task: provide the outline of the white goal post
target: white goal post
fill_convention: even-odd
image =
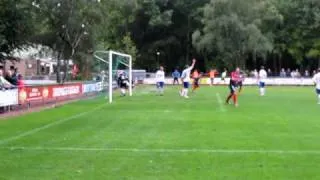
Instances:
[[[121,64],[128,68],[129,89],[129,96],[132,96],[132,79],[133,81],[132,74],[132,56],[127,54],[122,53],[110,50],[108,51],[98,51],[94,52],[93,56],[98,60],[108,65],[108,95],[109,103],[112,103],[113,101],[113,91],[114,75],[112,74],[118,70],[117,67],[114,66],[115,60],[117,64]],[[113,55],[121,57],[126,59],[127,61],[117,61],[118,60],[113,58],[115,56]]]

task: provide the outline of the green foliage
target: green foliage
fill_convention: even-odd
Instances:
[[[280,66],[287,63],[291,66],[316,66],[309,59],[319,59],[320,15],[320,1],[314,0],[248,0],[244,1],[236,0],[119,0],[36,0],[32,1],[24,0],[1,0],[0,5],[0,61],[12,54],[13,50],[20,49],[28,45],[39,44],[49,47],[59,59],[73,59],[77,63],[84,63],[84,67],[89,67],[92,59],[89,54],[95,50],[105,50],[112,49],[132,54],[135,60],[135,67],[153,71],[159,63],[163,64],[166,68],[170,70],[177,66],[184,66],[194,56],[204,61],[203,67],[197,67],[203,70],[213,65],[233,67],[237,65],[243,67],[254,67],[249,63],[270,64],[270,60]],[[155,55],[159,51],[161,56]]]
[[[136,57],[138,52],[136,47],[134,43],[131,38],[130,34],[128,33],[127,35],[123,37],[122,42],[122,43],[124,47],[123,51],[131,55],[132,57],[132,62],[134,66],[136,59]]]
[[[0,62],[6,59],[11,58],[12,52],[17,49],[22,49],[28,42],[28,38],[33,34],[32,19],[33,17],[30,11],[29,7],[24,0],[1,0],[0,3]]]
[[[249,53],[256,52],[261,56],[265,56],[267,52],[273,49],[272,39],[267,29],[264,29],[264,24],[268,21],[272,21],[274,22],[279,21],[278,16],[278,12],[272,8],[272,6],[262,1],[257,1],[253,0],[247,1],[219,0],[213,0],[208,4],[206,5],[203,11],[203,29],[196,31],[193,35],[193,45],[201,52],[206,52],[210,53],[217,51],[223,58],[223,60],[235,66],[245,66],[245,61]]]

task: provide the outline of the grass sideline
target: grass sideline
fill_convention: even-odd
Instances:
[[[9,119],[0,122],[0,179],[133,179],[245,179],[291,179],[320,179],[319,169],[320,159],[320,120],[319,116],[320,106],[316,104],[314,89],[310,87],[267,87],[267,96],[263,97],[258,96],[258,89],[254,87],[246,87],[239,98],[240,107],[235,108],[231,105],[225,105],[224,101],[229,89],[225,87],[203,87],[195,93],[190,95],[190,99],[184,99],[178,96],[179,86],[168,87],[163,97],[155,96],[153,87],[148,86],[137,88],[133,97],[116,98],[113,104],[107,104],[103,97],[71,103],[60,107]]]

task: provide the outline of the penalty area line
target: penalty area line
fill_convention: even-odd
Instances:
[[[0,145],[6,144],[11,142],[22,138],[27,136],[32,135],[38,132],[49,128],[66,122],[70,121],[83,116],[87,115],[96,111],[100,109],[106,105],[107,104],[103,104],[101,105],[96,107],[88,111],[76,114],[69,117],[58,120],[40,127],[36,128],[30,130],[17,135],[6,139],[0,140]]]
[[[267,150],[259,149],[255,150],[245,149],[150,149],[128,148],[91,148],[71,147],[0,147],[1,150],[8,150],[15,151],[13,150],[32,151],[57,151],[90,152],[121,152],[144,153],[206,153],[227,154],[315,154],[320,155],[320,150]]]

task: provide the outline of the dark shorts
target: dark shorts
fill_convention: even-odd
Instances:
[[[174,78],[174,81],[178,81],[178,78]]]
[[[265,82],[259,82],[259,86],[260,88],[264,88],[265,86]]]
[[[190,88],[189,87],[189,82],[183,82],[183,87],[186,89]]]
[[[196,86],[199,86],[199,78],[195,78],[193,83],[195,87]]]
[[[316,89],[317,96],[318,95],[320,95],[320,89]]]
[[[120,83],[120,88],[125,89],[129,88],[128,87],[126,83]]]
[[[230,91],[232,94],[235,93],[238,87],[238,85],[234,85],[230,84],[229,87]]]
[[[164,82],[157,82],[157,88],[163,88],[164,86]]]

